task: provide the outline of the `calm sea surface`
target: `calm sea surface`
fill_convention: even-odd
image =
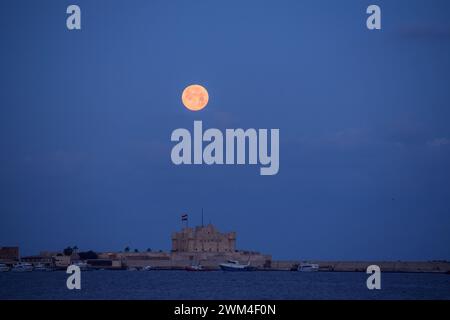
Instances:
[[[0,273],[0,299],[450,299],[450,275],[442,274],[412,274],[388,273],[382,274],[382,289],[370,291],[366,288],[367,275],[363,273],[332,273],[325,272],[311,273],[289,272],[225,272],[221,271],[203,272],[165,271],[132,272],[128,271],[97,271],[83,272],[81,280],[82,290],[67,290],[66,283],[67,275],[61,271],[56,272]]]

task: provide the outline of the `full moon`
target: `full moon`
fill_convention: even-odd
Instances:
[[[192,111],[198,111],[203,109],[207,104],[209,100],[209,96],[207,90],[203,86],[194,84],[189,86],[185,88],[182,94],[182,102],[186,108]]]

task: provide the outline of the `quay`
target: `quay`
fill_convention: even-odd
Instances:
[[[190,267],[201,265],[203,270],[219,270],[219,265],[230,260],[245,264],[249,263],[254,269],[264,271],[297,271],[298,266],[303,263],[311,263],[319,265],[319,271],[328,272],[365,272],[369,265],[378,265],[383,272],[399,272],[450,273],[450,261],[342,261],[304,260],[300,259],[294,260],[273,260],[271,255],[249,250],[237,250],[236,245],[236,232],[221,233],[213,224],[203,225],[192,227],[184,226],[180,231],[172,233],[171,240],[172,244],[170,252],[159,251],[133,252],[129,250],[114,252],[79,252],[77,248],[73,248],[69,251],[65,250],[61,252],[42,252],[38,255],[20,257],[18,247],[0,247],[0,264],[10,267],[19,262],[24,262],[47,267],[55,270],[59,269],[64,270],[71,264],[80,263],[88,265],[90,269],[120,270],[129,269],[137,270],[141,269],[150,270],[184,270]]]

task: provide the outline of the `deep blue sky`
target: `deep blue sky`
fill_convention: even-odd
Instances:
[[[0,245],[19,245],[24,255],[76,245],[82,249],[121,250],[126,246],[170,250],[170,233],[180,228],[180,214],[188,212],[192,224],[200,223],[202,206],[206,222],[211,221],[224,231],[237,230],[239,248],[272,253],[274,258],[313,259],[450,259],[450,1],[314,1],[144,1],[28,1],[8,0],[0,3]],[[280,128],[280,173],[274,177],[260,176],[258,166],[174,166],[170,159],[170,133],[177,128],[192,128],[194,120],[202,120],[204,127],[231,128]],[[184,87],[195,82],[206,86],[211,97],[208,107],[197,114],[185,110],[179,99]],[[382,7],[382,32],[366,30],[366,6],[375,3]],[[67,31],[65,10],[69,4],[79,4],[82,11],[82,31]]]

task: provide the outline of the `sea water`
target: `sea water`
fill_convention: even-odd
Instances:
[[[199,272],[173,271],[94,271],[82,272],[81,283],[81,290],[68,290],[66,286],[67,274],[61,271],[56,272],[0,273],[0,299],[182,299],[339,299],[450,299],[450,274],[398,273],[381,273],[381,290],[368,290],[366,284],[367,274],[355,272],[316,272],[312,273],[292,272],[227,272],[221,271]]]

